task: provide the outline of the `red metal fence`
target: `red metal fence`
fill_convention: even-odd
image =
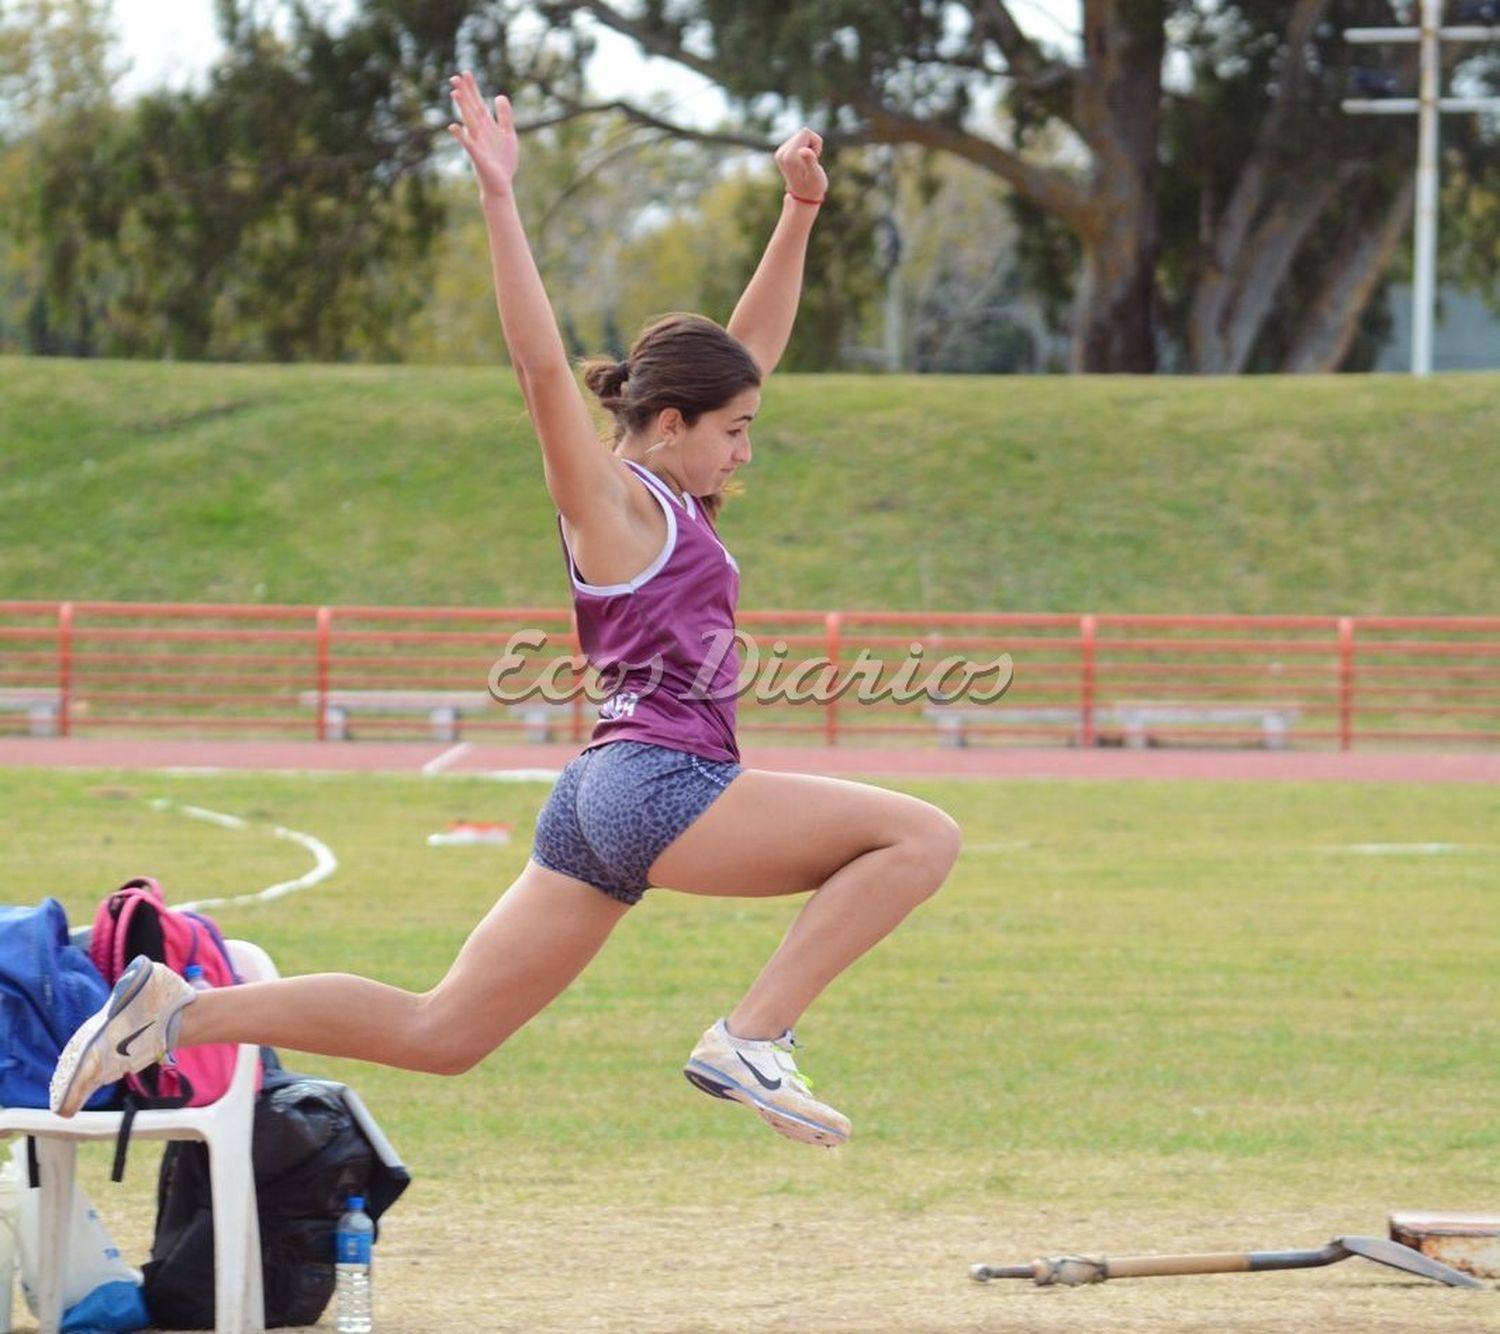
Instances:
[[[814,743],[1353,746],[1357,744],[1500,745],[1500,618],[1284,617],[756,611],[743,613],[741,726],[746,735]],[[578,652],[569,611],[556,608],[443,608],[4,602],[0,604],[0,730],[67,735],[108,730],[144,735],[171,729],[202,735],[496,737],[581,740],[592,722],[593,704],[580,695],[565,703],[496,700],[488,687],[499,663],[511,665],[503,686],[514,696],[545,678],[555,690],[579,682],[569,660]],[[1008,666],[1014,679],[996,699]]]

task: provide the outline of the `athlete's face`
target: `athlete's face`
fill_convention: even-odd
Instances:
[[[737,470],[751,460],[750,426],[759,409],[761,396],[759,388],[749,388],[732,397],[723,407],[702,414],[691,427],[680,423],[672,443],[683,489],[691,494],[702,496],[720,493]]]

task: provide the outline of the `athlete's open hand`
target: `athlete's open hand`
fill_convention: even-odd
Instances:
[[[784,180],[788,192],[804,200],[823,200],[828,187],[828,179],[820,160],[823,143],[820,135],[805,126],[794,134],[775,151],[774,160]]]
[[[448,128],[468,154],[478,177],[482,194],[501,197],[509,194],[518,167],[519,148],[510,101],[503,95],[495,98],[493,116],[479,91],[477,82],[470,71],[450,78],[451,93],[462,122],[450,124]]]

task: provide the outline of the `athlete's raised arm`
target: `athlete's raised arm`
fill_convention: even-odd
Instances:
[[[803,127],[777,149],[775,157],[785,188],[781,215],[760,262],[726,327],[751,352],[764,377],[770,374],[782,357],[791,333],[801,293],[807,245],[818,210],[828,188],[827,175],[820,161],[823,140],[813,131]]]
[[[526,238],[513,193],[520,149],[508,98],[496,97],[492,115],[471,72],[450,79],[453,98],[462,121],[448,127],[468,154],[478,179],[490,250],[497,302],[505,341],[542,449],[546,482],[557,509],[573,524],[585,527],[593,517],[624,506],[627,483],[623,466],[601,446],[570,365],[557,323]]]

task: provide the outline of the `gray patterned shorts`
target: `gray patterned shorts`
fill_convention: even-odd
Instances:
[[[649,885],[648,870],[660,854],[696,821],[742,769],[738,763],[711,760],[653,744],[621,740],[583,752],[566,766],[538,817],[531,857],[539,865],[593,885],[609,896],[630,905],[638,902]]]

